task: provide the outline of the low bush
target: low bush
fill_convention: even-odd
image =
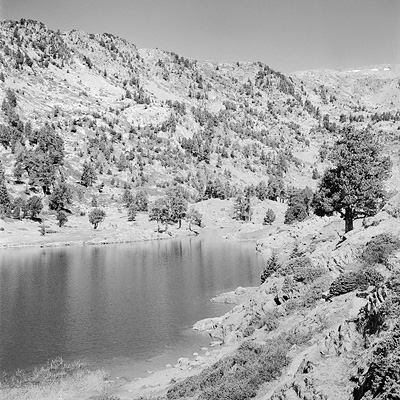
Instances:
[[[40,384],[44,385],[51,384],[58,381],[63,378],[71,377],[79,371],[83,370],[84,366],[81,362],[67,363],[66,364],[62,358],[57,358],[50,361],[43,367],[36,368],[32,371],[18,370],[15,374],[11,375],[3,374],[0,386],[4,388],[18,388],[27,386]]]
[[[279,376],[283,368],[288,364],[289,360],[286,354],[290,347],[289,343],[283,339],[279,338],[278,339],[269,341],[263,346],[247,341],[242,344],[235,353],[223,358],[213,365],[202,371],[199,375],[188,378],[172,387],[167,393],[167,399],[177,399],[197,396],[198,399],[207,400],[244,400],[255,396],[260,386],[265,382],[271,381]]]
[[[389,257],[397,250],[400,249],[400,240],[396,237],[391,234],[383,234],[378,235],[368,242],[361,256],[362,259],[365,263],[374,265],[379,263],[382,264],[387,265]]]
[[[244,329],[243,332],[243,337],[245,338],[250,336],[254,333],[256,329],[255,326],[251,325],[250,325]]]
[[[281,267],[279,268],[278,273],[283,276],[293,275],[294,281],[303,283],[308,284],[312,282],[323,274],[323,270],[319,268],[314,267],[309,257],[305,256],[302,256],[291,259]]]
[[[333,282],[330,287],[329,291],[331,296],[337,296],[348,293],[357,289],[361,289],[365,290],[368,286],[368,283],[365,276],[359,272],[350,272],[339,275]]]
[[[279,321],[277,313],[274,311],[270,311],[266,313],[265,318],[265,322],[263,326],[265,331],[268,332],[272,331],[278,328],[279,324]]]
[[[363,333],[369,335],[369,341],[366,343],[372,343],[368,359],[367,364],[362,367],[363,373],[355,377],[357,384],[354,389],[352,398],[357,400],[370,399],[400,399],[400,349],[399,345],[400,337],[400,273],[395,272],[386,283],[389,292],[386,300],[375,313],[369,313],[361,323]],[[384,334],[379,335],[375,341],[373,339],[373,334],[385,330]]]
[[[323,270],[319,268],[317,268],[310,266],[312,267],[307,267],[303,268],[299,267],[294,270],[294,275],[293,277],[295,281],[300,282],[307,284],[311,283],[312,282],[323,274]]]
[[[384,278],[379,272],[372,268],[367,268],[360,271],[354,272],[350,272],[342,274],[333,281],[330,287],[329,291],[331,296],[338,296],[358,289],[365,290],[369,286],[379,286],[383,282]]]
[[[306,256],[301,256],[299,257],[292,258],[280,267],[278,271],[280,275],[285,276],[294,274],[296,269],[307,268],[313,267],[310,259]]]

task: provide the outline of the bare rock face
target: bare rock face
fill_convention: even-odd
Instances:
[[[339,325],[337,329],[332,331],[328,332],[325,338],[324,345],[326,349],[326,354],[339,356],[346,352],[348,353],[353,350],[360,339],[359,335],[357,332],[355,324],[347,321]]]
[[[208,332],[211,336],[222,340],[226,343],[231,343],[242,339],[248,335],[252,326],[255,328],[260,327],[265,323],[265,315],[276,307],[275,299],[277,291],[281,290],[284,278],[280,278],[271,278],[264,284],[258,288],[248,291],[244,291],[240,289],[235,291],[238,295],[243,301],[222,317],[205,319],[198,322],[194,325],[194,329]],[[241,297],[245,292],[246,294],[245,298]],[[217,299],[222,297],[218,295]]]

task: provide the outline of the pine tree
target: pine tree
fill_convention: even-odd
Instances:
[[[131,203],[128,208],[128,221],[131,222],[136,220],[137,213],[137,209],[135,205],[136,204]]]
[[[263,224],[266,225],[270,225],[275,221],[276,217],[276,216],[273,210],[269,208],[266,212],[266,213],[263,220]]]
[[[347,127],[341,132],[341,136],[335,144],[330,156],[334,166],[324,172],[313,201],[314,210],[317,215],[330,215],[336,212],[345,220],[345,233],[353,229],[354,220],[374,215],[385,203],[384,181],[389,178],[391,165],[390,158],[382,156],[382,147],[379,142],[379,137],[370,130],[356,131],[351,127]]]
[[[97,177],[94,168],[91,163],[84,162],[83,167],[83,169],[81,177],[81,184],[84,186],[88,187],[93,185]]]

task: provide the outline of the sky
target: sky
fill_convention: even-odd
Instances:
[[[319,69],[350,69],[362,66],[387,63],[400,65],[400,0],[0,0],[0,19],[33,19],[43,22],[51,29],[65,31],[76,29],[92,33],[111,33],[126,39],[140,48],[155,48],[172,51],[188,58],[224,62],[247,61],[261,61],[273,68],[286,73],[302,70]]]

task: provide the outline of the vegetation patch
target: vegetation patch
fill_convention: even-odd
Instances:
[[[295,282],[301,282],[305,284],[309,284],[322,275],[324,272],[321,268],[317,268],[313,266],[311,260],[306,256],[301,256],[292,259],[282,266],[278,271],[281,275],[285,276],[292,275]]]
[[[107,383],[105,382],[106,374],[102,371],[92,371],[86,368],[82,362],[65,363],[61,357],[50,361],[44,366],[36,368],[32,371],[28,371],[18,370],[14,375],[3,374],[0,382],[1,398],[16,399],[32,399],[49,400],[63,398],[75,399],[92,398],[105,392]]]
[[[261,281],[261,285],[262,284],[275,272],[280,268],[280,263],[278,262],[278,258],[276,253],[273,253],[269,259],[268,259],[266,264],[262,272],[260,277]]]
[[[383,276],[379,272],[372,268],[367,268],[360,271],[354,272],[350,272],[342,274],[333,281],[330,287],[329,292],[331,297],[338,296],[359,289],[364,290],[368,288],[368,286],[379,286],[384,280]]]
[[[385,301],[379,308],[376,313],[371,313],[364,318],[362,327],[376,325],[371,319],[376,320],[376,314],[379,313],[379,329],[375,329],[372,333],[381,333],[372,343],[367,365],[360,376],[356,377],[357,385],[353,392],[353,399],[358,400],[374,398],[379,399],[396,399],[400,398],[400,349],[399,345],[400,339],[400,274],[396,271],[386,284],[389,294]],[[373,338],[370,331],[364,329],[363,331],[370,339]]]
[[[400,240],[396,237],[391,234],[386,233],[378,235],[368,242],[363,252],[361,257],[364,262],[368,264],[382,264],[387,265],[389,258],[396,250],[400,249]]]
[[[282,370],[289,362],[287,355],[290,345],[286,340],[280,338],[273,341],[269,341],[263,346],[247,341],[244,342],[235,353],[220,360],[218,362],[202,371],[199,375],[190,377],[172,387],[167,393],[167,399],[177,399],[198,396],[197,399],[214,400],[244,400],[255,396],[260,386],[264,383],[276,378],[280,375]]]

